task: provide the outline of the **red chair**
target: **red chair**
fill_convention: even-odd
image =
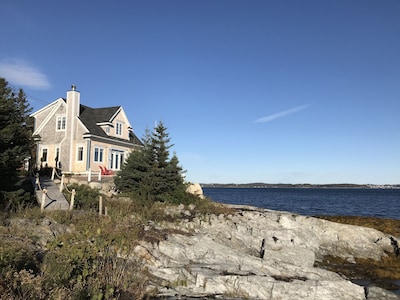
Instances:
[[[99,167],[101,171],[101,175],[113,175],[113,171],[112,170],[108,170],[106,167],[100,166]]]

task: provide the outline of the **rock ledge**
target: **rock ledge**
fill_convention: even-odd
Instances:
[[[186,219],[179,224],[166,223],[162,225],[181,233],[168,234],[164,240],[154,242],[142,241],[135,249],[135,255],[142,258],[153,278],[152,285],[158,291],[156,296],[172,299],[176,296],[180,299],[199,298],[208,299],[313,299],[317,300],[340,299],[400,299],[397,295],[377,287],[363,287],[338,274],[316,266],[327,257],[335,257],[353,265],[360,259],[379,261],[395,253],[396,249],[393,245],[393,237],[371,228],[336,223],[316,218],[246,206],[229,206],[235,209],[236,213],[227,215],[210,215],[194,218],[190,221]]]

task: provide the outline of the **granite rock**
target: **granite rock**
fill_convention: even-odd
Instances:
[[[167,239],[154,243],[142,241],[134,250],[135,254],[143,259],[154,279],[153,284],[160,297],[206,297],[260,299],[313,299],[317,300],[340,299],[400,299],[396,295],[379,288],[365,288],[336,273],[315,266],[316,262],[328,255],[342,258],[351,263],[360,258],[379,260],[394,251],[390,237],[379,231],[370,228],[336,223],[321,219],[288,213],[245,206],[235,206],[236,213],[225,215],[211,215],[195,217],[191,220],[183,220],[178,224],[166,224],[162,226],[180,230],[181,234],[169,234]]]

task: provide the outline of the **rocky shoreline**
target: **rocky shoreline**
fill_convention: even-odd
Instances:
[[[247,206],[216,204],[214,213],[200,213],[194,205],[164,206],[160,213],[165,215],[158,220],[140,224],[134,239],[128,241],[132,246],[129,251],[120,251],[114,248],[112,252],[120,260],[130,263],[139,262],[143,272],[138,275],[144,278],[140,294],[147,295],[147,299],[302,299],[323,300],[352,299],[399,299],[400,259],[399,253],[400,220],[354,217],[313,217]],[[26,253],[47,253],[49,246],[58,241],[54,247],[63,249],[62,235],[73,237],[78,229],[74,225],[57,223],[50,215],[36,219],[20,218],[8,218],[2,221],[1,234],[4,245],[26,246]],[[100,228],[86,242],[88,247],[101,237]]]
[[[338,273],[344,274],[353,281],[365,285],[375,285],[395,292],[400,295],[400,250],[397,242],[400,236],[400,220],[376,218],[372,217],[346,216],[321,216],[321,218],[331,221],[340,223],[367,227],[376,229],[386,234],[390,237],[397,237],[390,240],[394,248],[394,253],[387,253],[387,257],[378,261],[358,260],[356,266],[339,261],[334,262],[332,259],[321,266]]]
[[[230,206],[234,213],[187,218],[179,223],[150,226],[146,229],[153,237],[157,231],[170,230],[179,230],[179,233],[169,234],[162,239],[149,241],[143,240],[135,249],[135,256],[141,257],[145,263],[152,278],[152,288],[157,291],[156,298],[175,299],[189,299],[193,298],[212,299],[400,299],[397,295],[386,289],[397,287],[382,284],[388,282],[397,271],[398,259],[397,237],[372,228],[341,224],[318,218],[245,206]],[[189,211],[182,208],[169,213],[191,216]],[[361,285],[366,278],[365,286]],[[384,280],[380,282],[378,276]]]

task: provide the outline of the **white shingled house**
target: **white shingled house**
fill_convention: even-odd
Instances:
[[[36,155],[31,163],[49,167],[60,166],[63,172],[77,174],[91,170],[96,172],[103,168],[115,171],[120,170],[123,163],[131,151],[142,147],[142,142],[135,136],[130,122],[122,106],[115,106],[99,108],[91,108],[80,103],[80,93],[73,84],[71,90],[67,91],[66,99],[59,98],[31,115],[35,121],[33,135],[37,144]]]

